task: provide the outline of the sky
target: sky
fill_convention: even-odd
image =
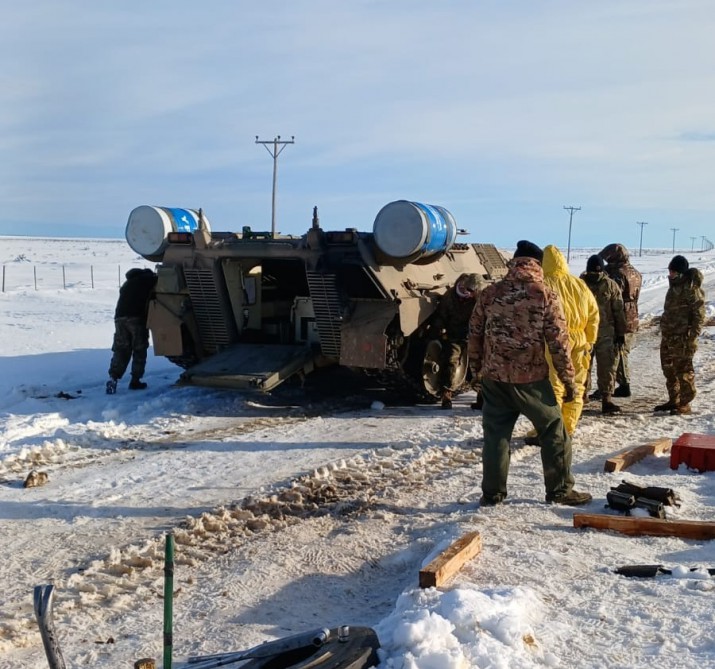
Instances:
[[[633,398],[619,400],[623,414],[603,417],[596,402],[588,404],[573,440],[576,488],[592,493],[594,501],[580,510],[544,504],[540,451],[522,443],[530,424],[520,418],[513,437],[508,501],[499,507],[479,509],[482,433],[481,414],[470,409],[474,392],[459,395],[450,413],[429,405],[402,406],[367,391],[323,402],[311,393],[289,391],[260,395],[176,385],[180,369],[149,352],[145,392],[129,392],[125,376],[115,396],[104,393],[119,272],[147,263],[118,240],[3,237],[0,246],[6,281],[0,302],[0,669],[46,669],[47,663],[32,612],[32,591],[35,585],[55,584],[55,629],[68,667],[126,668],[142,657],[162,658],[164,539],[169,530],[176,535],[173,666],[185,668],[188,657],[239,651],[267,641],[324,627],[371,626],[381,643],[379,669],[525,669],[560,667],[611,669],[665,667],[696,669],[715,665],[713,579],[705,569],[715,567],[715,542],[574,529],[573,512],[606,513],[605,494],[622,480],[674,489],[681,506],[665,508],[668,519],[711,521],[715,512],[715,472],[697,473],[683,465],[671,470],[668,454],[648,457],[623,472],[603,473],[604,461],[622,450],[689,432],[715,436],[715,325],[704,328],[695,360],[697,392],[691,416],[653,415],[652,406],[667,399],[658,359],[659,332],[652,320],[662,312],[669,253],[647,253],[632,260],[644,276],[639,308],[642,325],[631,355]],[[463,535],[479,531],[483,550],[440,588],[418,589],[418,572]],[[708,322],[715,320],[715,252],[690,255],[691,264],[703,271]],[[614,574],[616,567],[660,563],[674,572],[641,581]],[[23,488],[23,482],[31,470],[48,474],[45,486]],[[592,250],[578,248],[572,256],[571,270],[579,273]]]
[[[712,46],[715,6],[708,0],[562,0],[499,2],[405,0],[338,3],[327,0],[245,2],[229,0],[98,3],[87,0],[2,1],[0,96],[0,234],[122,238],[129,212],[138,205],[202,208],[216,230],[270,230],[273,158],[256,140],[291,139],[277,159],[276,232],[300,235],[308,229],[316,205],[324,228],[371,230],[377,212],[388,202],[405,199],[445,206],[469,235],[464,240],[509,246],[522,237],[544,244],[602,247],[613,241],[644,248],[695,250],[714,237],[715,192],[709,179],[715,165],[715,50]]]

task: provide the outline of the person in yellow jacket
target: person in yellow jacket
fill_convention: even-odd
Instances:
[[[568,327],[571,359],[575,370],[575,379],[576,391],[574,400],[566,403],[562,402],[565,390],[555,371],[550,357],[547,352],[551,382],[558,402],[561,407],[564,424],[569,435],[573,435],[583,410],[586,381],[590,369],[591,351],[597,339],[599,323],[599,312],[598,305],[591,291],[583,280],[571,274],[565,256],[555,245],[549,245],[544,248],[544,255],[542,265],[544,276],[544,283],[555,291],[559,297]],[[526,443],[532,443],[535,433],[530,433]]]

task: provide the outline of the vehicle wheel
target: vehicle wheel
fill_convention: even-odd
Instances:
[[[380,647],[379,641],[376,634],[372,628],[360,627],[349,627],[349,637],[343,641],[339,641],[339,628],[333,628],[328,642],[317,648],[313,647],[285,652],[271,657],[253,659],[242,665],[242,669],[305,669],[309,668],[332,669],[368,669],[377,665],[379,661],[376,650]]]
[[[438,340],[430,340],[425,344],[422,356],[421,374],[421,378],[424,389],[430,394],[436,397],[440,395],[442,386],[441,382],[442,368],[442,343]]]

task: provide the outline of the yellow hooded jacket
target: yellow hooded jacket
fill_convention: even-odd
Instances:
[[[599,322],[599,311],[597,303],[592,293],[584,281],[570,273],[566,259],[562,252],[555,245],[549,245],[544,248],[542,265],[545,283],[555,291],[559,297],[567,324],[571,349],[571,357],[575,371],[576,397],[573,402],[562,405],[562,413],[568,434],[573,434],[583,409],[583,397],[586,379],[590,368],[591,350],[597,338]],[[558,402],[562,403],[564,389],[550,363],[551,372],[550,377]]]

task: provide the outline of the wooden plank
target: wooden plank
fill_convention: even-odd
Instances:
[[[613,457],[606,460],[604,467],[604,472],[615,472],[620,471],[641,460],[649,455],[660,454],[670,450],[672,446],[672,439],[662,438],[651,443],[636,447],[625,451]]]
[[[480,533],[475,531],[467,534],[457,540],[419,572],[419,584],[421,588],[438,587],[450,578],[469,560],[481,552],[482,544]]]
[[[603,514],[594,514],[576,513],[573,517],[574,528],[588,527],[603,530],[613,530],[627,535],[672,536],[688,539],[708,540],[715,539],[715,522],[699,521],[678,521],[627,516],[619,516]]]

